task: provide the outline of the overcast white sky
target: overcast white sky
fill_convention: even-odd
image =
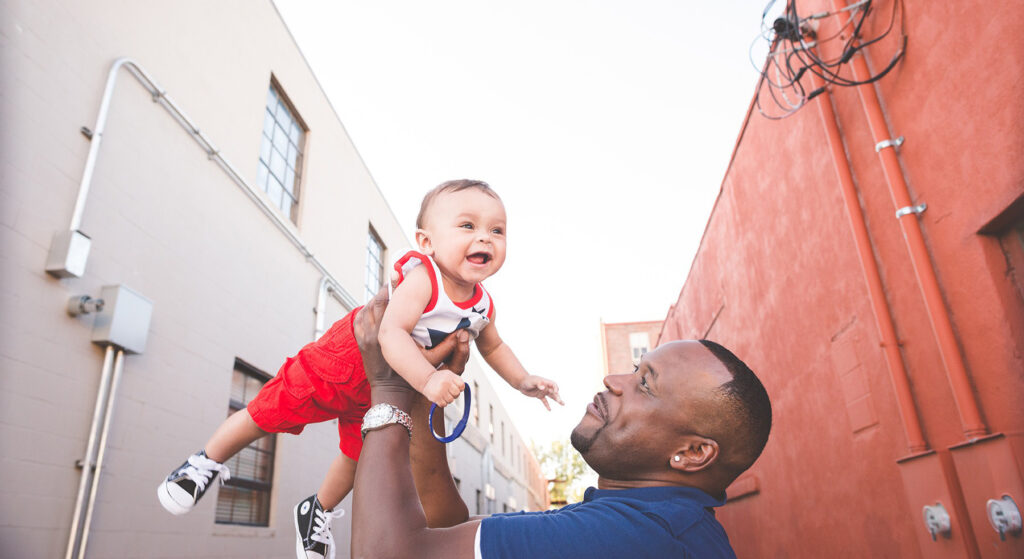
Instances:
[[[747,56],[767,0],[716,0],[708,3],[673,0],[597,1],[567,0],[384,2],[274,0],[383,193],[410,236],[423,192],[446,179],[475,178],[488,181],[501,195],[508,211],[508,257],[502,270],[486,283],[495,300],[501,334],[530,371],[559,381],[567,405],[548,414],[538,402],[509,389],[501,397],[523,436],[540,442],[566,437],[601,384],[600,322],[661,320],[678,296],[716,196],[758,77]],[[491,384],[506,387],[495,374]]]

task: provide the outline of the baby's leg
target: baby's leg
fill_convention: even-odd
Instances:
[[[257,426],[245,408],[233,414],[218,427],[204,449],[187,458],[183,464],[173,471],[158,485],[157,494],[161,505],[172,514],[178,515],[187,513],[193,508],[218,476],[224,481],[230,477],[229,470],[223,463],[249,444],[267,433]]]
[[[340,452],[330,466],[324,479],[317,493],[317,499],[326,510],[330,510],[339,505],[351,490],[353,486],[356,466],[356,462]]]
[[[230,416],[217,428],[205,446],[206,456],[215,461],[223,463],[254,441],[268,433],[259,427],[253,420],[248,410],[243,408]]]
[[[332,521],[345,515],[343,509],[331,510],[336,508],[353,487],[356,461],[344,454],[339,454],[333,461],[317,493],[299,502],[294,509],[294,523],[296,531],[296,552],[298,559],[333,557],[336,545],[331,531]]]

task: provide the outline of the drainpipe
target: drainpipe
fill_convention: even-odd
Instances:
[[[314,311],[315,316],[314,341],[320,338],[326,330],[326,303],[328,294],[332,296],[345,307],[347,311],[351,311],[357,306],[355,302],[339,284],[328,275],[324,275],[319,284],[317,302]]]
[[[887,362],[891,380],[896,394],[898,409],[910,453],[915,454],[928,450],[911,390],[908,375],[903,362],[890,310],[886,298],[877,263],[874,256],[870,239],[833,107],[830,92],[826,90],[818,99],[819,114],[826,130],[835,170],[838,178],[862,269]],[[812,89],[816,90],[823,86],[823,79],[811,72]]]
[[[891,197],[896,208],[896,213],[926,307],[930,323],[937,341],[947,378],[950,383],[964,433],[967,439],[974,439],[986,435],[988,431],[981,417],[952,325],[923,236],[920,224],[915,216],[926,209],[926,204],[914,205],[895,150],[903,139],[893,139],[883,113],[878,93],[873,84],[863,84],[855,87],[859,95],[883,170]],[[867,80],[870,74],[862,51],[850,59],[854,79],[858,81]],[[831,0],[834,11],[842,7],[838,0]]]

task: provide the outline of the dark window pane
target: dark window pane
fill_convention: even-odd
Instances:
[[[224,464],[231,470],[231,479],[227,480],[218,493],[215,522],[220,523],[267,526],[269,522],[269,499],[272,486],[275,439],[273,434],[257,440],[230,459]],[[233,413],[237,405],[246,404],[256,395],[264,383],[263,378],[257,377],[260,373],[237,361],[231,383],[231,401],[228,412]]]

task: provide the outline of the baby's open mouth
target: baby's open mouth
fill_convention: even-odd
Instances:
[[[478,264],[484,264],[488,263],[492,259],[491,255],[484,253],[475,253],[468,256],[467,258],[471,263]]]

